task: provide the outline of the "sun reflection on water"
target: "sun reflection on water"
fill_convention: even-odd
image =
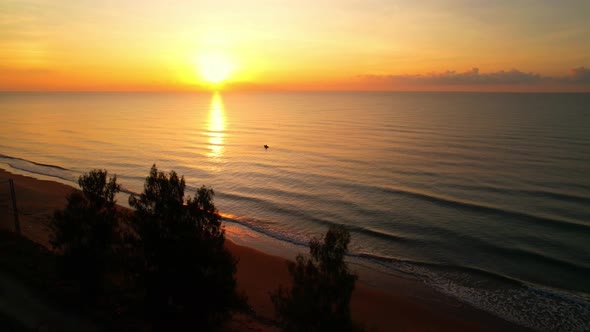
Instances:
[[[207,146],[210,150],[207,154],[207,156],[215,159],[223,157],[225,129],[225,115],[223,109],[223,103],[219,93],[215,93],[212,98],[210,108],[207,127],[207,131],[206,135],[209,137],[208,141],[209,145]]]

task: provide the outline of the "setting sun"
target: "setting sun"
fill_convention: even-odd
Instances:
[[[199,57],[199,70],[202,80],[208,83],[218,84],[228,79],[234,70],[234,66],[232,62],[229,57],[224,54],[218,53],[208,53]]]

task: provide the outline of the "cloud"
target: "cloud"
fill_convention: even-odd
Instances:
[[[569,72],[571,81],[574,83],[585,84],[590,84],[590,69],[588,69],[584,67],[581,67],[577,68],[571,68]]]
[[[425,74],[401,75],[360,75],[361,79],[369,82],[408,85],[439,86],[468,85],[476,86],[487,85],[531,85],[547,83],[548,84],[590,84],[590,69],[583,67],[571,69],[568,75],[551,77],[531,72],[525,72],[515,69],[506,71],[504,70],[486,73],[481,73],[479,68],[473,68],[469,71],[461,72],[454,71],[434,72]]]
[[[393,83],[420,85],[481,85],[528,84],[537,83],[543,79],[539,74],[531,73],[526,73],[515,69],[508,71],[500,71],[489,73],[480,73],[479,68],[474,68],[465,72],[447,71],[439,73],[434,73],[411,75],[364,75],[364,77],[370,80],[389,81]]]

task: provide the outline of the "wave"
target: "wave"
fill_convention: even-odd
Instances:
[[[567,227],[576,230],[582,229],[586,231],[590,229],[590,226],[582,223],[578,221],[567,218],[549,218],[519,211],[514,211],[491,205],[487,205],[483,203],[442,196],[431,193],[417,191],[406,188],[378,187],[367,186],[356,184],[355,187],[362,187],[366,190],[378,190],[386,194],[393,195],[400,195],[425,201],[439,205],[446,206],[458,209],[475,211],[476,212],[493,214],[518,219],[534,222],[543,223],[554,228],[557,224],[561,227]]]
[[[497,187],[493,186],[478,187],[460,184],[450,184],[454,188],[470,191],[480,189],[490,192],[494,192],[506,195],[513,195],[515,194],[529,196],[537,198],[548,198],[565,202],[580,204],[590,205],[590,198],[575,194],[556,191],[550,191],[538,189],[521,189]]]
[[[457,265],[437,263],[403,259],[364,252],[354,253],[350,254],[351,257],[358,257],[371,260],[382,264],[391,264],[392,267],[400,266],[406,264],[414,266],[428,268],[433,270],[466,272],[475,275],[495,280],[495,281],[517,286],[526,286],[526,283],[517,279],[485,270],[476,268]],[[413,274],[412,272],[402,268],[396,269],[397,271]]]
[[[541,263],[546,266],[556,266],[563,270],[569,270],[582,275],[590,275],[590,267],[579,265],[570,261],[553,257],[536,252],[520,249],[488,245],[490,249],[498,253],[502,253],[502,256],[514,258],[519,257],[526,261]]]
[[[56,165],[41,163],[40,163],[22,158],[5,155],[4,154],[0,154],[0,158],[23,161],[31,164],[39,166],[52,168],[67,171],[69,171],[69,169]]]
[[[282,215],[286,215],[295,216],[312,223],[318,225],[330,226],[339,225],[338,223],[328,220],[324,218],[320,218],[312,214],[307,213],[303,210],[298,208],[291,207],[286,203],[281,204],[280,206],[276,204],[269,204],[267,200],[261,198],[249,196],[227,193],[220,193],[218,197],[225,197],[230,198],[234,200],[241,201],[246,201],[256,203],[260,206],[264,206],[265,210],[278,213]],[[261,221],[258,219],[251,219],[257,221]],[[244,220],[249,220],[247,219],[241,219]]]
[[[24,159],[1,155],[0,158],[0,163],[4,163],[14,170],[25,172],[27,174],[31,174],[50,178],[63,183],[73,186],[75,185],[78,174],[75,172],[59,166],[34,162]]]
[[[264,227],[265,222],[259,219],[254,218],[242,217],[237,216],[227,213],[221,213],[222,218],[224,222],[230,222],[238,224],[247,228],[257,233],[265,235],[277,240],[292,244],[298,246],[304,247],[309,243],[303,239],[298,239],[285,233],[282,233],[276,230],[271,229],[268,227]]]
[[[461,300],[475,307],[488,312],[512,322],[539,331],[565,331],[580,332],[590,330],[590,304],[586,301],[575,297],[528,285],[518,285],[510,287],[485,287],[469,285],[459,281],[463,278],[470,278],[469,274],[460,272],[452,273],[434,273],[426,272],[428,284],[438,291]]]
[[[546,290],[549,288],[543,286],[498,273],[476,267],[420,261],[404,259],[364,252],[352,253],[350,257],[358,257],[374,261],[383,265],[392,264],[392,266],[398,266],[404,264],[423,267],[435,271],[460,272],[467,273],[480,281],[477,286],[482,287],[481,280],[486,280],[519,287],[529,287],[533,288],[544,289],[550,293],[559,296],[563,295],[564,290]],[[554,263],[562,264],[568,267],[584,270],[586,272],[590,272],[589,269],[577,266],[571,263],[558,260],[544,256],[539,254],[522,251],[525,254],[529,254],[534,255],[536,259],[548,260]],[[590,306],[590,303],[587,303],[590,299],[590,295],[578,296],[573,295],[564,295],[567,299],[578,301],[582,301],[586,303]],[[402,269],[398,270],[401,272],[409,272]],[[522,252],[519,250],[510,250],[513,252],[517,251]]]
[[[26,172],[35,175],[45,176],[51,178],[67,181],[70,185],[75,186],[77,177],[81,174],[73,170],[57,165],[41,163],[18,157],[11,156],[3,154],[0,154],[0,162],[4,159],[8,159],[4,162],[12,168],[16,170]],[[121,192],[131,195],[139,195],[139,193],[121,185]],[[19,162],[17,163],[11,161],[13,161]]]
[[[20,166],[8,163],[9,166],[16,170],[18,170],[30,173],[53,178],[64,180],[70,182],[73,184],[74,180],[72,177],[66,176],[61,176],[51,173],[46,173],[38,171],[31,170],[31,168],[24,167],[20,167]]]
[[[268,204],[268,201],[260,198],[248,196],[226,193],[224,193],[219,196],[230,198],[234,200],[242,200],[262,205],[264,205],[267,211],[273,211],[284,215],[297,216],[308,222],[329,227],[341,225],[342,224],[325,218],[318,217],[313,214],[304,212],[304,210],[288,207],[284,203],[279,206],[275,204]],[[418,240],[409,238],[382,230],[368,227],[350,224],[343,225],[351,232],[356,233],[360,233],[390,241],[401,242],[411,241],[415,242],[419,242]],[[273,231],[267,230],[262,230],[261,227],[256,227],[256,231],[261,231],[269,236],[296,244],[301,244],[301,242],[293,241],[286,236],[277,236]],[[252,218],[242,218],[230,220],[248,226],[261,223],[261,220]]]

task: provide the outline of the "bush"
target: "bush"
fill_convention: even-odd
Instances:
[[[94,170],[79,177],[78,183],[82,191],[75,191],[67,197],[67,204],[65,210],[56,210],[50,223],[51,235],[50,242],[59,255],[60,268],[66,276],[80,281],[82,299],[92,303],[101,290],[107,262],[112,252],[112,246],[117,220],[115,194],[119,192],[120,187],[116,182],[116,176],[111,177],[107,182],[107,170]]]
[[[347,265],[344,261],[344,257],[348,250],[350,235],[343,227],[331,227],[322,239],[313,238],[309,243],[311,258],[305,258],[301,255],[297,256],[295,263],[289,262],[288,267],[293,280],[291,289],[286,289],[279,287],[276,291],[271,293],[271,299],[275,307],[277,317],[286,331],[351,331],[356,330],[351,319],[350,310],[350,301],[357,277],[349,271]]]
[[[236,291],[236,260],[224,247],[225,234],[221,224],[221,218],[213,203],[214,190],[203,186],[196,193],[196,198],[184,201],[185,181],[173,171],[168,174],[161,172],[153,165],[145,181],[143,193],[137,197],[131,196],[129,202],[136,210],[131,225],[135,235],[133,246],[139,261],[138,280],[146,291],[147,313],[151,319],[155,330],[178,330],[191,328],[209,329],[226,319],[230,309],[241,303]]]

